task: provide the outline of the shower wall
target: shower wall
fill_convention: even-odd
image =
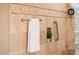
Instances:
[[[9,52],[9,19],[8,14],[9,16],[8,9],[9,11],[8,7],[8,4],[0,4],[0,54],[8,54]]]
[[[8,18],[9,24],[8,22],[9,29],[7,30],[11,30],[6,34],[9,34],[9,37],[7,36],[9,40],[7,44],[8,44],[7,51],[9,51],[8,54],[48,54],[46,55],[51,54],[68,54],[67,51],[69,51],[73,49],[74,51],[74,41],[73,43],[74,37],[74,30],[71,29],[73,28],[74,28],[70,19],[71,19],[67,14],[67,4],[7,4],[8,7],[6,7],[10,9],[8,9],[8,13],[6,13],[10,15],[8,15],[9,19]],[[28,42],[28,27],[29,19],[32,18],[36,18],[41,19],[40,24],[40,46],[41,50],[37,52],[33,53],[29,53],[27,50]],[[51,42],[48,42],[47,37],[47,28],[50,27],[52,32],[53,33]],[[58,32],[58,37],[57,34],[57,29],[54,23],[55,21],[57,22]],[[22,21],[23,20],[25,21]],[[72,25],[72,28],[71,27]],[[59,40],[56,40],[57,39]]]

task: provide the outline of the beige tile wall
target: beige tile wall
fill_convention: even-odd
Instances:
[[[72,53],[67,53],[71,50],[74,50],[74,29],[72,31],[72,28],[74,28],[72,24],[72,27],[71,24],[72,23],[74,23],[73,21],[71,22],[70,17],[69,18],[66,12],[64,12],[52,11],[39,8],[25,6],[26,4],[25,5],[23,4],[19,5],[21,4],[9,4],[9,16],[6,16],[10,18],[7,20],[10,20],[10,24],[11,25],[8,25],[8,22],[7,23],[6,27],[7,25],[9,26],[11,27],[10,28],[10,29],[5,28],[8,30],[10,30],[10,33],[7,30],[6,33],[7,31],[6,36],[8,32],[8,34],[10,34],[10,39],[8,36],[6,38],[8,39],[9,38],[9,42],[7,39],[6,41],[6,45],[3,44],[5,48],[5,46],[8,47],[4,49],[6,49],[5,51],[7,51],[8,50],[10,54],[74,54]],[[28,32],[28,21],[22,22],[21,23],[21,19],[27,20],[32,17],[33,18],[38,18],[42,20],[40,23],[41,27],[40,32],[41,30],[40,35],[41,35],[40,40],[40,46],[41,50],[37,52],[33,53],[28,53],[27,50],[28,39],[27,39],[28,37],[27,32],[28,34],[27,30]],[[43,7],[47,7],[46,6],[51,9],[51,8],[53,9],[65,11],[67,10],[67,8],[66,4],[44,4],[46,5],[41,6]],[[51,27],[53,35],[52,37],[52,41],[50,42],[48,42],[46,37],[47,27]],[[58,41],[55,41],[56,37],[56,31],[54,21],[57,21],[58,25],[58,29],[59,39]],[[0,47],[3,51],[5,50],[1,47]],[[8,3],[6,7],[7,9],[8,7]],[[38,6],[36,3],[34,6]],[[41,16],[35,16],[37,15],[43,15]],[[39,4],[40,6],[43,4]],[[0,6],[2,6],[1,3]],[[5,3],[4,7],[6,5]],[[4,42],[2,41],[0,41],[0,42]],[[31,3],[30,5],[32,5]],[[9,46],[10,44],[10,48]],[[7,13],[8,15],[8,12]],[[49,16],[51,17],[48,17]]]
[[[74,34],[72,29],[71,28],[71,24],[68,22],[71,22],[67,16],[68,15],[64,12],[59,12],[47,10],[42,9],[38,8],[29,7],[21,5],[15,4],[10,4],[10,50],[11,54],[65,54],[66,52],[66,48],[71,49],[73,48],[73,41],[72,43],[70,42],[74,40],[73,39],[72,35]],[[41,27],[40,32],[41,30],[40,34],[41,32],[40,36],[41,34],[40,41],[40,46],[41,50],[37,52],[33,53],[28,53],[27,51],[27,47],[28,41],[27,37],[28,21],[22,22],[21,23],[21,19],[23,19],[27,20],[31,18],[38,18],[42,20],[40,23]],[[48,42],[46,37],[47,27],[51,27],[53,35],[52,37],[52,41],[50,42]],[[56,37],[56,31],[54,23],[54,21],[57,21],[58,25],[58,29],[59,39],[58,41],[55,41]],[[52,16],[52,17],[42,16],[34,16],[36,15],[47,15]],[[67,43],[69,47],[66,47],[66,45]],[[26,15],[28,14],[33,14],[31,15]],[[53,17],[54,16],[58,16],[57,17]],[[66,6],[62,6],[65,7],[66,9]],[[54,4],[53,6],[55,6]]]
[[[9,11],[8,6],[8,4],[5,4],[1,3],[0,6],[0,54],[8,54],[9,52],[9,21],[8,18],[9,20],[8,14],[9,16],[8,9]]]

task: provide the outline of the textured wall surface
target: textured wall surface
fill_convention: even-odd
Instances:
[[[8,14],[9,16],[8,9],[8,4],[0,4],[0,54],[8,54],[9,52],[9,19]]]
[[[8,50],[9,48],[9,53],[12,54],[54,54],[52,55],[59,54],[68,54],[65,52],[70,51],[69,49],[71,49],[71,50],[74,49],[74,44],[73,42],[74,38],[73,40],[74,34],[74,30],[72,30],[71,26],[72,24],[70,23],[72,23],[70,19],[69,21],[69,18],[66,12],[67,8],[67,6],[66,6],[67,4],[43,4],[45,5],[41,4],[9,4],[9,14],[10,26],[9,24],[10,28],[10,37],[9,41],[11,41],[8,43],[11,43],[7,46],[9,46]],[[41,19],[40,24],[41,28],[40,29],[41,34],[40,35],[40,46],[41,50],[37,52],[33,53],[31,53],[27,52],[28,41],[27,37],[28,39],[28,22],[30,21],[27,21],[31,18],[36,18]],[[47,28],[50,27],[53,34],[51,42],[48,42],[47,39]],[[58,28],[58,32],[59,40],[56,41],[56,38],[58,38],[57,35],[57,28]],[[55,20],[57,23],[57,27],[56,29],[56,25],[54,23]],[[20,21],[22,20],[26,20],[24,22]],[[34,7],[34,6],[38,6],[39,7]],[[31,6],[28,6],[29,5]],[[47,9],[48,8],[50,9]]]

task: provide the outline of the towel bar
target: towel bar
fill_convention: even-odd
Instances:
[[[21,18],[21,22],[27,21],[31,21],[29,20],[27,20],[23,18]]]
[[[27,20],[22,18],[21,17],[21,22],[27,21],[31,21],[28,19]],[[38,20],[43,21],[41,19]]]

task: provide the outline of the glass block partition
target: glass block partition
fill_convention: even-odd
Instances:
[[[72,4],[72,5],[75,10],[75,33],[76,35],[75,46],[76,51],[75,54],[79,54],[79,3],[75,3],[77,4]]]

